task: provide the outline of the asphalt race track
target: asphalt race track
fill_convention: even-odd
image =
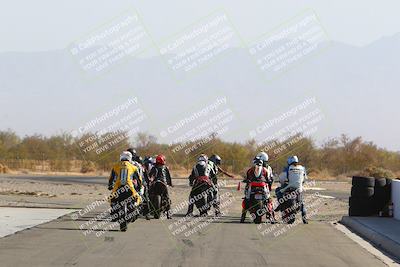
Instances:
[[[172,220],[163,219],[146,221],[143,217],[130,224],[127,232],[120,232],[117,227],[107,228],[103,225],[90,232],[91,223],[107,208],[103,205],[80,215],[76,213],[67,214],[57,219],[16,233],[0,239],[0,266],[160,266],[308,266],[386,266],[384,263],[334,227],[331,221],[311,220],[307,226],[301,223],[289,227],[284,224],[266,224],[256,225],[250,222],[250,216],[245,224],[239,224],[240,212],[236,207],[240,207],[240,198],[234,198],[230,206],[234,207],[221,218],[215,220],[211,215],[206,218],[196,217],[186,220],[183,215],[184,209],[175,214]],[[59,182],[83,182],[105,184],[104,177],[93,178],[71,177],[32,177],[28,179],[48,179]],[[228,193],[229,189],[222,189],[220,194]]]

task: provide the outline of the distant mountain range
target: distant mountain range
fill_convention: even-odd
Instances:
[[[389,149],[400,150],[400,127],[398,123],[400,88],[400,34],[393,36],[380,39],[364,47],[356,47],[332,41],[328,49],[307,58],[270,82],[266,82],[245,48],[230,49],[222,59],[212,63],[201,72],[195,73],[185,80],[178,83],[161,57],[143,58],[131,58],[124,64],[114,67],[107,73],[93,79],[85,79],[82,72],[72,59],[67,50],[30,53],[9,52],[0,54],[0,129],[12,128],[20,134],[42,133],[47,134],[58,133],[62,130],[70,131],[121,103],[129,96],[138,96],[139,105],[148,115],[141,128],[157,136],[160,141],[166,141],[159,134],[161,130],[222,96],[226,96],[229,108],[233,110],[235,118],[230,127],[223,135],[224,139],[241,141],[249,139],[249,131],[268,120],[277,116],[307,99],[316,96],[318,106],[325,116],[315,136],[316,140],[320,141],[327,137],[347,133],[353,136],[361,136]],[[285,122],[275,128],[285,127]]]

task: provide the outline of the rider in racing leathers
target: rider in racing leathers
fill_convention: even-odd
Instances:
[[[132,158],[131,163],[138,168],[139,173],[141,178],[140,180],[134,181],[135,185],[135,187],[139,193],[143,196],[144,194],[145,187],[146,185],[144,184],[143,177],[144,172],[143,167],[140,161],[140,157],[137,153],[135,149],[131,148],[128,148],[127,151],[128,151],[132,154]]]
[[[281,187],[276,188],[276,194],[278,199],[282,198],[284,194],[287,190],[292,189],[296,190],[299,194],[299,199],[301,207],[302,219],[304,224],[308,224],[308,221],[306,217],[306,208],[304,202],[304,198],[303,185],[307,179],[307,173],[305,167],[299,164],[299,160],[297,156],[290,156],[287,161],[288,165],[281,174],[279,178],[280,179]],[[274,210],[280,210],[280,205]]]
[[[266,168],[267,174],[266,178],[268,186],[270,191],[272,190],[273,178],[273,171],[269,164],[268,163],[269,157],[267,153],[265,152],[261,152],[257,154],[256,158],[261,158],[259,159],[263,160],[263,167]]]
[[[150,209],[148,195],[148,182],[146,181],[146,177],[147,175],[143,166],[142,162],[142,158],[138,155],[136,150],[133,148],[128,148],[127,151],[131,152],[132,156],[132,158],[131,163],[138,168],[139,173],[141,179],[136,180],[132,181],[134,182],[135,188],[137,191],[141,196],[144,201],[143,205],[143,209],[142,211],[148,221],[150,219],[149,214],[148,215]]]
[[[167,185],[166,187],[165,196],[167,203],[166,211],[167,215],[167,219],[171,219],[170,209],[171,207],[171,199],[170,199],[167,186],[169,186],[173,187],[172,182],[172,181],[169,169],[166,165],[166,160],[164,155],[161,154],[156,157],[156,161],[155,165],[150,171],[149,176],[152,181],[160,181]]]
[[[210,177],[214,177],[215,175],[214,171],[212,167],[209,163],[209,161],[207,155],[203,154],[201,154],[198,158],[196,165],[193,168],[191,173],[189,177],[188,176],[190,186],[196,186],[195,182],[199,177],[203,177],[206,179],[210,180]],[[189,200],[188,211],[187,210],[186,216],[193,216],[194,202],[193,187],[192,189],[189,196]],[[211,186],[212,185],[212,181],[209,181]]]
[[[149,175],[150,171],[155,164],[155,158],[154,158],[150,156],[146,156],[143,162],[144,172],[144,183],[149,184]]]
[[[133,199],[129,202],[138,206],[142,200],[141,196],[137,192],[133,184],[133,180],[140,179],[140,175],[137,168],[129,162],[132,160],[132,154],[127,151],[123,151],[120,157],[120,162],[116,163],[113,167],[109,178],[108,185],[108,189],[112,191],[110,196],[112,212],[111,213],[112,217],[114,213],[117,212],[114,208],[117,203],[127,200],[131,198]],[[126,227],[122,229],[122,231],[126,231]]]
[[[213,206],[215,210],[215,214],[217,217],[221,215],[220,208],[220,202],[219,195],[218,190],[219,192],[218,183],[218,176],[219,172],[220,172],[226,175],[231,178],[235,177],[221,168],[220,165],[222,160],[220,156],[213,154],[209,159],[208,163],[212,169],[213,170],[211,178],[212,182],[213,182],[214,190],[213,194],[214,194]]]
[[[247,171],[245,180],[243,181],[246,183],[245,194],[244,202],[245,206],[242,210],[241,222],[242,224],[245,220],[246,216],[248,207],[249,207],[250,194],[251,192],[249,186],[250,183],[255,181],[260,182],[267,182],[267,174],[268,176],[267,170],[263,165],[263,160],[260,158],[256,157],[253,161],[253,166]],[[266,185],[264,189],[267,197],[269,199],[270,194],[268,189]]]

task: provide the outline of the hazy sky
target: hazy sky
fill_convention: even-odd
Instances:
[[[145,0],[141,1],[125,0],[114,1],[96,0],[87,0],[83,1],[73,0],[44,0],[26,1],[18,0],[8,1],[2,0],[0,12],[0,33],[3,38],[0,44],[0,52],[11,51],[40,51],[66,48],[73,40],[124,11],[130,8],[135,8],[142,16],[145,24],[155,40],[160,40],[180,30],[198,18],[202,17],[219,8],[224,8],[245,40],[251,40],[271,29],[305,9],[312,8],[319,16],[331,39],[353,45],[362,46],[382,37],[399,32],[400,20],[399,12],[400,8],[400,1],[347,0],[323,1],[319,0],[313,1],[290,1],[286,0],[274,1],[234,1],[230,0],[216,1],[207,0],[199,1],[157,1]]]
[[[400,133],[400,126],[386,121],[393,119],[386,114],[396,114],[399,78],[397,72],[399,64],[398,40],[400,40],[400,1],[345,0],[327,1],[282,0],[278,1],[244,1],[230,0],[214,1],[208,0],[198,1],[106,0],[65,0],[3,1],[0,10],[1,57],[0,66],[0,130],[11,128],[21,135],[35,133],[52,134],[58,131],[70,131],[97,115],[101,106],[118,105],[122,100],[113,97],[111,103],[108,96],[116,94],[132,94],[139,95],[150,116],[145,129],[157,134],[166,123],[172,123],[197,108],[190,103],[199,96],[206,103],[214,98],[217,91],[228,97],[232,108],[238,110],[244,109],[243,99],[265,105],[263,98],[271,98],[275,107],[263,110],[258,117],[246,116],[251,113],[237,112],[248,125],[237,122],[237,129],[233,129],[226,134],[227,140],[245,140],[252,128],[308,97],[316,96],[326,115],[326,128],[315,135],[320,139],[345,133],[355,136],[360,135],[385,147],[400,150],[397,140]],[[110,68],[110,72],[90,80],[83,79],[79,74],[80,66],[73,63],[67,50],[53,51],[68,48],[76,40],[88,36],[92,32],[132,9],[137,11],[153,41],[157,44],[183,30],[193,23],[217,10],[223,9],[243,41],[248,44],[306,10],[312,9],[327,32],[327,39],[346,44],[334,43],[332,49],[317,56],[317,61],[295,67],[271,83],[266,83],[260,76],[256,67],[242,51],[231,51],[232,55],[212,64],[203,72],[192,76],[183,83],[176,82],[154,47],[147,50],[153,58],[134,58],[129,61],[129,67]],[[168,101],[160,103],[166,111],[162,114],[152,115],[152,110],[159,105],[153,101],[161,91]],[[15,114],[15,99],[23,103],[24,109]],[[96,92],[96,102],[84,102],[92,97],[92,92]],[[24,52],[49,51],[45,53],[6,53],[11,51]],[[365,123],[358,118],[361,111],[369,123]],[[288,103],[287,96],[289,91],[293,96]],[[163,89],[173,93],[164,95]],[[378,126],[370,128],[370,121]],[[79,110],[70,105],[81,105]],[[249,94],[257,94],[256,100]],[[357,98],[358,104],[352,103]]]

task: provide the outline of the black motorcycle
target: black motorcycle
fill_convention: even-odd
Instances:
[[[139,211],[135,200],[132,196],[132,192],[129,190],[125,190],[127,191],[122,191],[118,193],[118,194],[115,198],[111,200],[111,218],[113,222],[118,222],[120,226],[120,230],[124,232],[127,230],[128,224],[129,222],[133,222],[137,219]]]
[[[193,187],[192,188],[191,194],[191,198],[194,199],[194,203],[196,207],[199,211],[200,212],[200,216],[206,216],[211,207],[214,197],[213,192],[214,194],[214,188],[211,181],[208,176],[201,176],[196,179],[196,180]]]
[[[290,190],[286,191],[281,200],[280,208],[282,216],[282,221],[289,224],[293,224],[295,222],[296,218],[296,214],[300,211],[301,207],[301,195],[299,191],[294,189],[288,189]]]
[[[166,196],[168,196],[167,185],[166,183],[160,180],[156,180],[152,182],[151,183],[149,189],[149,195],[151,206],[152,212],[155,219],[159,219],[161,214],[165,213],[169,210],[170,202],[169,198]]]

